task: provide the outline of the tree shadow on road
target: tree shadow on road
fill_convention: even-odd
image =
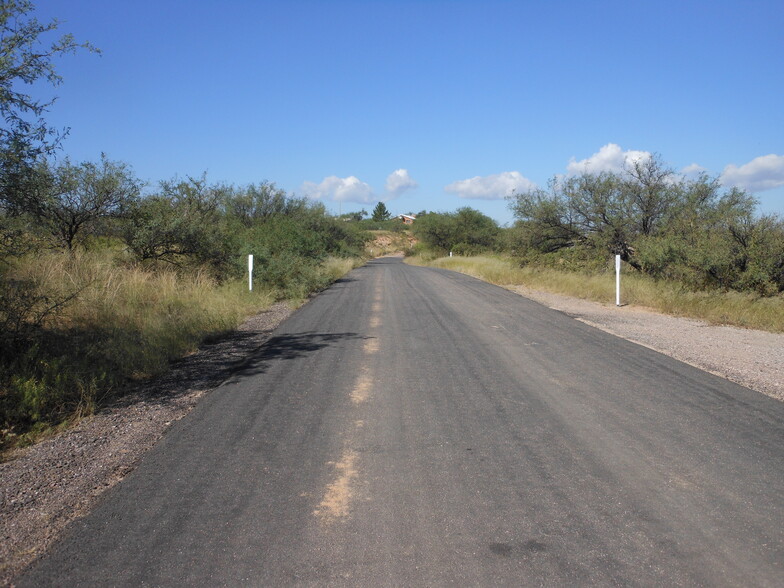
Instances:
[[[180,397],[194,390],[210,390],[225,382],[234,382],[243,377],[264,373],[271,361],[295,359],[324,348],[341,340],[360,339],[366,338],[356,333],[324,333],[306,332],[268,337],[269,333],[250,333],[234,332],[222,340],[201,347],[197,353],[173,363],[171,370],[160,377],[136,384],[114,403],[115,407],[134,404],[140,401],[164,405],[177,402]]]
[[[287,360],[296,359],[324,348],[341,340],[362,339],[367,338],[354,332],[335,333],[302,332],[304,333],[288,334],[271,337],[260,349],[234,370],[230,382],[235,382],[241,378],[266,372],[269,362],[276,360]]]

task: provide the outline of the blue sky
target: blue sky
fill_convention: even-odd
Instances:
[[[548,178],[587,166],[594,170],[619,168],[626,159],[657,152],[675,171],[701,169],[751,191],[760,199],[762,212],[784,212],[784,1],[545,2],[396,0],[312,1],[37,0],[36,14],[40,20],[61,19],[60,29],[101,48],[102,57],[83,53],[56,61],[65,82],[53,92],[59,97],[48,116],[50,123],[72,129],[63,149],[74,160],[97,159],[101,152],[130,164],[153,188],[159,180],[207,172],[209,181],[242,184],[270,180],[291,193],[321,199],[333,211],[369,210],[382,199],[393,213],[474,207],[504,223],[513,221],[504,197],[508,191],[546,185]]]

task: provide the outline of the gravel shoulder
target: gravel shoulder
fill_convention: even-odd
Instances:
[[[779,334],[727,326],[718,326],[699,320],[666,315],[635,306],[612,306],[531,289],[521,286],[506,286],[511,290],[595,327],[650,348],[684,362],[780,400],[784,401],[784,334]]]
[[[54,542],[67,524],[89,512],[103,492],[116,484],[135,467],[145,452],[160,439],[171,424],[186,415],[206,392],[218,386],[251,353],[263,345],[273,330],[293,312],[283,304],[279,304],[245,322],[237,331],[175,364],[170,372],[160,379],[142,384],[122,401],[79,423],[76,427],[32,447],[21,450],[0,466],[0,585],[10,585],[16,575]],[[708,324],[697,320],[673,317],[630,306],[620,308],[515,286],[508,286],[514,291],[598,328],[648,347],[778,399],[784,401],[784,335]]]
[[[287,305],[280,303],[250,318],[232,333],[177,362],[167,374],[153,381],[141,383],[120,401],[61,434],[11,455],[9,460],[0,464],[0,585],[10,585],[15,576],[53,543],[67,524],[89,512],[102,493],[116,484],[135,467],[145,452],[159,440],[172,423],[184,417],[206,392],[218,386],[254,351],[266,342],[272,331],[293,312]]]

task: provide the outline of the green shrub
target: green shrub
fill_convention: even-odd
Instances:
[[[465,207],[453,213],[430,213],[418,216],[413,226],[413,233],[425,246],[437,253],[446,253],[450,252],[473,255],[495,249],[499,243],[498,239],[500,230],[495,221],[477,210]]]
[[[635,163],[623,173],[600,173],[553,179],[548,190],[536,189],[510,197],[510,205],[518,221],[504,241],[507,249],[527,264],[555,267],[551,257],[561,258],[565,269],[583,263],[586,271],[595,271],[598,261],[618,253],[632,267],[654,278],[678,281],[690,289],[733,290],[771,296],[784,291],[784,223],[777,216],[757,216],[755,197],[735,188],[723,189],[719,180],[704,176],[695,180],[685,180],[663,166],[657,156]]]

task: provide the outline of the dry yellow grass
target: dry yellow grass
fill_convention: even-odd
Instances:
[[[724,324],[765,330],[773,332],[784,332],[784,295],[764,298],[755,295],[733,292],[698,292],[690,291],[677,284],[655,280],[632,272],[628,269],[622,273],[622,298],[624,303],[638,305],[674,315],[702,319],[715,324]],[[609,303],[615,303],[615,278],[613,273],[588,275],[545,268],[520,267],[514,260],[504,257],[463,257],[441,258],[428,261],[420,257],[410,257],[405,261],[417,265],[425,265],[458,271],[501,286],[517,285],[585,299]]]
[[[164,369],[170,360],[196,348],[203,339],[235,328],[245,316],[270,306],[273,301],[272,293],[260,287],[249,293],[244,282],[218,283],[204,271],[178,272],[171,270],[151,269],[119,263],[110,250],[72,255],[52,253],[28,260],[14,272],[16,277],[36,281],[41,291],[57,296],[77,292],[77,296],[50,327],[90,334],[102,345],[102,354],[124,374],[149,375]]]
[[[35,281],[42,291],[57,295],[79,292],[52,327],[71,329],[100,335],[106,351],[123,373],[139,375],[154,374],[164,369],[170,360],[195,349],[202,340],[232,330],[246,317],[269,307],[275,300],[275,293],[258,283],[250,293],[245,279],[219,284],[206,271],[180,272],[169,269],[146,269],[137,265],[124,264],[116,258],[120,253],[105,250],[97,252],[80,252],[74,255],[55,253],[41,256],[22,265],[14,272],[16,277]],[[321,266],[327,282],[333,282],[361,263],[359,258],[329,258]]]
[[[158,267],[153,269],[125,262],[122,251],[107,249],[95,252],[59,253],[53,252],[22,260],[4,276],[35,285],[35,292],[54,300],[71,298],[44,326],[14,357],[5,357],[3,365],[11,371],[0,383],[0,423],[5,426],[0,437],[0,447],[31,441],[72,416],[90,413],[129,378],[144,378],[163,372],[172,360],[195,350],[201,342],[232,330],[246,317],[269,307],[280,293],[257,283],[251,293],[245,279],[220,284],[204,271],[179,271]],[[321,284],[331,283],[361,263],[360,259],[329,258],[318,269]]]
[[[329,257],[323,262],[322,267],[330,281],[333,282],[341,278],[350,271],[362,265],[365,261],[360,258],[341,258]]]

